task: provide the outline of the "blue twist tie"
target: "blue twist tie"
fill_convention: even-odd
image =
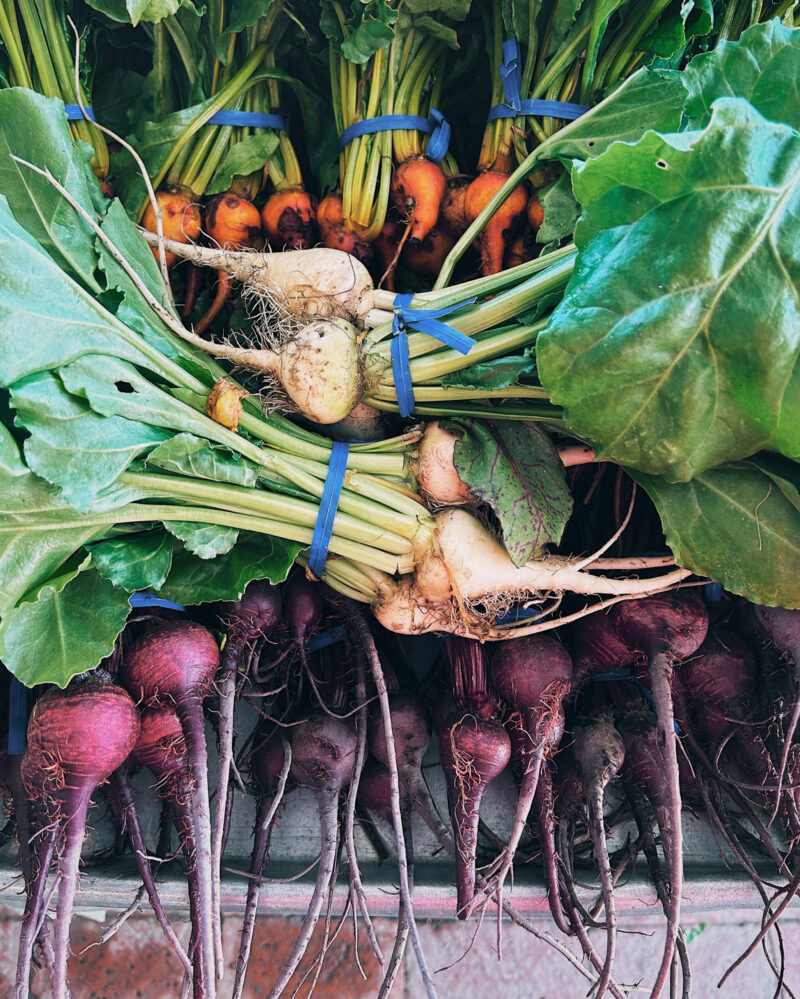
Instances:
[[[186,611],[186,606],[157,596],[147,591],[140,591],[133,593],[129,599],[129,603],[132,608],[149,607],[159,607],[181,611]]]
[[[522,99],[520,94],[521,76],[519,45],[515,37],[503,41],[503,51],[504,61],[498,70],[503,84],[505,103],[496,105],[491,108],[488,115],[488,121],[526,116],[543,116],[554,117],[566,120],[575,120],[591,108],[587,106],[558,101]]]
[[[8,741],[8,755],[20,755],[25,750],[28,718],[28,690],[16,677],[12,677],[10,692]]]
[[[405,130],[417,130],[431,135],[425,151],[425,156],[435,162],[440,162],[447,154],[451,132],[450,126],[440,111],[431,108],[430,118],[405,114],[384,115],[356,122],[345,129],[339,140],[339,151],[343,150],[355,138],[384,131]]]
[[[475,297],[441,309],[409,309],[414,294],[397,294],[394,301],[391,352],[392,366],[396,392],[401,416],[410,417],[414,412],[415,403],[409,363],[407,328],[424,333],[465,355],[469,353],[475,342],[473,338],[439,321],[440,318],[475,302]]]
[[[86,117],[92,121],[96,121],[94,113],[91,107],[85,107],[86,114],[84,115],[79,105],[65,104],[65,114],[67,120],[85,120]]]
[[[333,442],[332,451],[312,539],[308,563],[308,567],[313,576],[320,579],[325,566],[339,500],[345,477],[350,445],[343,442]]]
[[[257,112],[238,110],[219,110],[205,124],[210,125],[248,126],[255,128],[270,128],[280,131],[288,131],[286,119],[279,115]]]

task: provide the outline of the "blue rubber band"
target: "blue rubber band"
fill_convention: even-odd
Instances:
[[[344,130],[339,140],[339,150],[343,150],[354,138],[386,131],[401,130],[411,130],[420,131],[431,135],[425,150],[425,156],[435,162],[440,162],[447,154],[451,132],[450,125],[438,109],[432,109],[429,118],[414,115],[398,114],[378,116],[353,123]]]
[[[308,568],[314,577],[320,578],[325,566],[339,500],[344,481],[350,445],[343,442],[333,442],[331,456],[312,539],[308,563]]]
[[[409,307],[414,294],[397,294],[394,301],[391,353],[392,367],[396,392],[401,416],[408,418],[414,413],[415,403],[409,361],[407,331],[409,329],[424,333],[465,355],[469,353],[475,342],[473,338],[440,321],[440,318],[475,302],[475,297],[441,309],[413,309]]]
[[[129,603],[132,608],[151,607],[159,607],[181,611],[186,611],[186,606],[157,596],[147,591],[140,591],[133,593],[129,599]]]
[[[26,747],[26,740],[28,717],[28,690],[16,677],[12,677],[10,692],[8,741],[8,755],[20,755]]]
[[[520,95],[521,77],[520,54],[519,45],[516,37],[503,41],[503,53],[504,61],[498,69],[504,89],[505,102],[491,107],[488,116],[488,121],[528,116],[541,116],[554,117],[566,120],[574,120],[590,110],[590,106],[558,101],[531,99],[522,100]]]
[[[94,122],[96,121],[92,107],[85,107],[85,115],[79,105],[65,104],[65,114],[67,120],[84,120],[87,118]]]
[[[313,652],[344,640],[347,636],[346,629],[342,626],[334,626],[322,633],[311,637],[306,643],[306,647],[309,652]]]
[[[205,124],[212,125],[248,126],[255,128],[270,128],[280,131],[288,131],[286,119],[278,115],[258,112],[238,110],[219,110]]]

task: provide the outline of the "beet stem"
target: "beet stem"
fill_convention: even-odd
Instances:
[[[219,751],[216,807],[211,844],[212,892],[212,904],[216,915],[214,919],[215,951],[218,973],[221,978],[223,967],[220,920],[218,916],[221,887],[221,868],[228,792],[233,755],[235,694],[237,673],[236,668],[240,651],[240,644],[234,638],[225,649],[222,659],[221,676],[218,682],[219,707],[218,728]]]
[[[673,668],[669,655],[664,652],[657,652],[650,661],[650,677],[660,742],[663,746],[666,769],[664,776],[668,813],[665,817],[669,825],[668,829],[662,828],[662,843],[665,853],[670,890],[667,917],[667,929],[663,958],[649,999],[657,999],[665,985],[674,952],[680,922],[681,900],[683,885],[682,840],[682,806],[677,755],[677,740],[675,730],[671,691],[671,684]]]
[[[309,906],[291,953],[277,981],[269,992],[267,999],[279,999],[306,952],[319,917],[327,894],[333,891],[332,880],[335,868],[338,844],[338,794],[332,794],[328,787],[316,794],[319,811],[321,836],[322,845],[317,879]]]
[[[63,837],[65,846],[60,861],[61,885],[60,883],[54,938],[54,949],[55,955],[52,979],[52,999],[66,999],[68,994],[67,977],[67,965],[69,953],[69,933],[72,914],[78,882],[81,850],[84,839],[89,800],[89,794],[84,792],[77,795],[77,804],[73,812],[66,820]]]
[[[356,802],[361,773],[365,762],[367,751],[367,732],[368,728],[366,679],[363,660],[359,659],[353,690],[356,702],[360,705],[356,717],[357,741],[353,772],[348,793],[345,815],[345,842],[349,867],[350,889],[355,896],[364,921],[365,929],[372,949],[382,970],[386,964],[369,914],[366,896],[361,878],[354,838],[355,814]],[[356,925],[356,909],[354,905],[354,925]]]
[[[239,951],[236,965],[232,999],[241,999],[252,943],[261,885],[263,868],[270,841],[273,823],[283,800],[291,764],[291,748],[286,740],[282,740],[284,755],[284,760],[275,793],[270,800],[268,796],[262,796],[259,800],[256,822],[256,827],[244,917]]]
[[[614,885],[608,852],[603,813],[604,797],[604,777],[592,782],[588,789],[587,802],[589,813],[589,829],[599,870],[605,913],[607,943],[605,960],[596,992],[595,999],[600,999],[605,992],[611,975],[616,948],[617,923],[614,899]]]
[[[17,999],[27,999],[29,992],[29,985],[32,957],[40,921],[46,921],[46,907],[44,911],[44,920],[41,920],[46,885],[52,862],[60,825],[54,821],[47,837],[43,840],[33,883],[28,893],[20,932],[19,949],[15,986]]]
[[[437,995],[421,946],[414,916],[408,868],[400,798],[400,786],[396,750],[391,718],[391,709],[388,691],[378,652],[364,613],[358,605],[350,601],[352,626],[358,638],[360,647],[368,661],[379,700],[384,731],[388,767],[390,775],[392,816],[396,841],[401,895],[409,924],[409,933],[428,999],[436,999]]]
[[[376,999],[387,999],[393,987],[404,957],[409,934],[409,922],[401,894],[399,900],[397,929],[392,951],[378,995]],[[413,890],[414,869],[412,828],[408,811],[403,810],[403,825],[405,838],[406,856],[409,873],[409,882]]]
[[[124,813],[127,829],[143,885],[146,890],[156,918],[173,950],[180,960],[188,974],[192,973],[192,965],[180,941],[174,931],[163,908],[147,854],[129,779],[123,765],[114,772],[111,779]]]
[[[214,999],[217,964],[216,937],[216,928],[219,924],[219,911],[214,905],[214,898],[211,853],[210,812],[208,788],[208,760],[202,712],[196,696],[191,694],[177,703],[176,708],[184,730],[189,763],[194,783],[191,806],[194,823],[195,847],[195,860],[197,872],[199,901],[198,924],[198,946],[206,992],[205,999]],[[220,960],[220,975],[225,968]]]

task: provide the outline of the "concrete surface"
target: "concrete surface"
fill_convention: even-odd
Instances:
[[[496,921],[488,919],[479,927],[448,922],[421,923],[421,941],[441,999],[582,999],[589,984],[558,951],[508,923],[502,925],[502,961],[497,963]],[[147,915],[132,917],[106,945],[85,950],[101,933],[101,922],[81,916],[74,920],[71,940],[74,953],[70,968],[72,999],[178,999],[181,979],[179,963],[166,949],[154,920]],[[749,943],[758,928],[756,913],[693,915],[688,930],[695,999],[717,996],[769,999],[775,993],[775,981],[762,952],[756,952],[719,992],[715,987],[721,974]],[[346,921],[332,941],[314,993],[317,999],[375,999],[381,976],[362,929],[359,935],[359,954],[367,979],[362,978],[355,963],[352,921]],[[615,979],[629,986],[643,983],[632,995],[644,995],[661,956],[663,922],[655,917],[626,920],[615,967]],[[300,922],[295,918],[259,917],[244,996],[248,999],[265,996],[293,943]],[[0,998],[12,995],[19,915],[0,909]],[[410,949],[393,994],[398,999],[424,999],[425,993]],[[226,973],[218,995],[230,996],[240,925],[235,917],[224,920]],[[785,924],[788,984],[800,988],[800,949],[796,945],[798,923],[792,919]],[[376,920],[377,938],[388,955],[393,937],[392,920]],[[43,972],[31,992],[32,999],[48,999],[49,992]],[[318,953],[323,935],[319,928],[302,971],[313,967],[312,956]],[[188,924],[176,924],[183,943],[188,940]],[[301,999],[308,995],[309,978],[296,995]],[[296,976],[286,995],[288,999],[303,976]],[[555,932],[543,922],[536,929]],[[602,936],[596,936],[596,945],[603,950]]]

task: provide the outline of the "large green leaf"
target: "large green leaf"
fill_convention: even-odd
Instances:
[[[129,592],[145,589],[159,589],[168,575],[171,566],[174,541],[165,529],[160,528],[155,530],[133,534],[126,534],[99,542],[90,546],[93,564],[99,573],[115,585]]]
[[[798,82],[800,62],[800,31],[790,29],[774,19],[766,23],[754,25],[745,31],[737,42],[721,41],[712,52],[692,59],[683,74],[689,96],[684,110],[692,128],[702,127],[711,119],[713,102],[723,96],[745,97],[765,118],[800,129],[800,86]]]
[[[536,368],[534,356],[513,355],[484,362],[476,363],[466,368],[443,376],[441,385],[488,390],[496,390],[519,384],[522,376],[532,374]]]
[[[39,373],[15,384],[11,390],[11,400],[17,412],[17,424],[26,428],[32,435],[25,441],[24,452],[29,468],[38,475],[62,489],[64,499],[78,510],[90,510],[100,493],[109,488],[139,454],[154,447],[170,436],[166,430],[118,417],[104,417],[95,413],[87,403],[66,391],[58,378],[48,373]]]
[[[101,354],[129,360],[146,369],[159,371],[159,359],[143,352],[140,339],[112,315],[87,291],[69,277],[65,272],[15,220],[4,196],[0,195],[0,385],[6,386],[37,372],[51,370],[88,354]]]
[[[88,541],[102,537],[107,530],[107,525],[83,518],[64,502],[55,489],[29,471],[20,459],[17,445],[5,427],[0,424],[0,617],[4,618],[25,595],[59,573],[62,567]]]
[[[800,467],[786,460],[764,455],[757,461],[732,462],[700,474],[690,482],[671,484],[658,477],[632,473],[656,504],[668,543],[680,565],[722,583],[725,588],[759,604],[800,608],[800,492]]]
[[[174,436],[151,451],[147,458],[147,464],[172,473],[250,487],[257,485],[259,474],[258,466],[225,448],[190,434],[182,433]]]
[[[48,180],[11,158],[12,154],[49,171],[89,213],[94,214],[94,201],[89,186],[93,181],[87,167],[92,154],[88,147],[74,145],[68,129],[62,101],[19,88],[0,91],[0,192],[13,206],[15,219],[55,260],[89,289],[98,292],[100,288],[95,276],[96,258],[91,231]],[[4,267],[8,261],[5,252],[2,259]]]
[[[564,468],[552,443],[534,423],[460,419],[447,422],[462,434],[454,449],[454,465],[460,478],[477,498],[490,506],[500,522],[504,544],[515,565],[523,565],[544,550],[547,545],[559,541],[572,509],[572,497],[565,480]]]
[[[636,141],[646,130],[673,131],[679,127],[686,93],[681,74],[675,71],[642,69],[630,77],[608,97],[572,123],[560,130],[542,146],[543,159],[560,159],[568,163],[573,159],[583,160],[598,156],[616,141]]]
[[[578,169],[574,186],[585,211],[575,235],[582,252],[563,301],[537,343],[538,374],[553,402],[564,406],[568,428],[594,444],[600,456],[671,481],[687,481],[708,468],[767,449],[800,456],[800,298],[800,135],[787,127],[767,122],[742,99],[719,101],[705,131],[665,137],[650,133],[634,145],[618,144]]]
[[[231,551],[236,543],[238,535],[238,529],[210,524],[199,524],[191,522],[171,521],[165,524],[167,531],[183,542],[186,550],[193,555],[205,560],[212,559],[219,555],[226,555]]]
[[[264,167],[279,146],[279,137],[274,131],[264,130],[259,133],[244,138],[233,145],[205,191],[206,196],[228,191],[235,176],[245,177]]]
[[[175,551],[171,570],[159,593],[163,597],[188,605],[225,600],[235,600],[241,597],[248,583],[254,579],[267,579],[274,584],[284,581],[297,554],[303,549],[302,545],[248,532],[240,532],[237,544],[229,553],[210,560],[203,560],[184,550]]]
[[[54,683],[63,689],[72,677],[94,667],[112,651],[117,636],[124,626],[130,609],[128,592],[119,589],[92,568],[47,583],[40,588],[34,600],[20,604],[4,616],[0,630],[0,656],[6,666],[20,681],[29,686],[40,683]]]

